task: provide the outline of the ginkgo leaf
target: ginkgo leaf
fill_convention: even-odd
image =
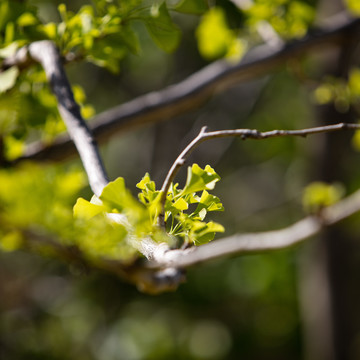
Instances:
[[[10,89],[15,85],[17,78],[19,74],[19,69],[15,66],[14,66],[2,72],[0,72],[0,93],[2,93]]]
[[[197,164],[193,164],[192,167],[188,167],[188,172],[186,184],[181,194],[187,194],[205,190],[210,190],[214,189],[216,182],[220,181],[220,177],[208,164],[203,170]]]
[[[82,198],[78,198],[76,203],[73,209],[74,213],[74,216],[77,217],[85,219],[89,219],[105,211],[107,209],[102,205],[96,205]]]
[[[216,233],[219,232],[224,232],[225,230],[223,226],[217,223],[211,221],[207,223],[198,221],[193,223],[193,225],[190,232],[190,239],[194,239],[193,240],[196,245],[201,245],[206,243],[214,239]]]
[[[150,14],[146,21],[146,25],[149,32],[151,36],[154,41],[159,47],[165,51],[170,53],[174,51],[177,47],[180,41],[181,36],[181,32],[179,28],[173,22],[168,12],[165,1],[160,5],[155,3],[151,8]]]

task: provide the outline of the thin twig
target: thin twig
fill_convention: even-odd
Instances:
[[[115,134],[125,132],[152,123],[169,120],[200,107],[214,94],[222,92],[235,84],[239,84],[269,73],[292,58],[300,56],[309,51],[317,52],[355,38],[359,38],[360,19],[352,20],[340,18],[329,22],[330,24],[302,39],[283,45],[279,44],[275,46],[266,44],[258,46],[250,50],[239,64],[234,64],[224,60],[217,61],[200,70],[184,80],[159,91],[152,92],[106,111],[94,117],[89,123],[94,135],[99,143],[104,143],[107,139]],[[52,145],[46,146],[40,143],[32,144],[18,161],[27,160],[47,161],[51,159],[59,161],[75,154],[75,149],[69,137],[63,136]]]
[[[360,130],[360,124],[346,123],[338,123],[338,124],[316,127],[298,130],[275,130],[264,132],[252,129],[245,129],[223,130],[210,132],[206,132],[206,127],[203,127],[199,133],[179,155],[169,170],[161,188],[160,208],[159,221],[160,226],[164,227],[165,207],[165,203],[170,186],[179,170],[185,163],[192,151],[205,141],[218,138],[233,137],[239,137],[243,140],[250,139],[258,140],[276,137],[286,137],[290,136],[299,137],[304,137],[315,134],[324,133],[342,130]]]
[[[164,228],[165,226],[164,220],[165,214],[165,205],[166,199],[170,186],[179,170],[184,164],[186,160],[190,154],[201,142],[205,141],[204,135],[206,131],[206,127],[203,127],[198,135],[182,152],[175,161],[172,166],[168,172],[161,189],[161,195],[160,202],[161,210],[159,216],[159,225]]]

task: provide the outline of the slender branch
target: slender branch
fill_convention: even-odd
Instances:
[[[186,268],[204,262],[223,257],[254,253],[266,252],[288,248],[300,243],[321,231],[323,227],[332,225],[360,211],[360,189],[354,193],[341,201],[324,209],[319,216],[310,216],[305,218],[286,228],[274,231],[236,235],[220,239],[198,247],[194,247],[186,250],[172,250],[167,252],[164,257],[162,262],[158,263],[150,263],[146,265],[150,267],[169,266],[181,268]]]
[[[322,51],[326,48],[336,46],[345,42],[360,38],[360,19],[337,18],[331,20],[328,25],[304,38],[288,44],[261,45],[250,50],[239,64],[234,64],[224,60],[217,61],[209,65],[182,81],[157,92],[152,92],[99,114],[90,121],[90,127],[99,143],[103,143],[110,137],[117,133],[121,133],[148,124],[172,119],[176,116],[186,113],[200,107],[213,95],[223,91],[236,84],[245,82],[266,74],[285,63],[291,58],[300,56],[308,51],[317,52]],[[69,137],[63,136],[52,145],[44,147],[42,143],[36,143],[30,146],[23,157],[17,160],[31,159],[41,161],[52,159],[57,160],[62,160],[74,154],[75,149]]]
[[[319,233],[324,227],[333,225],[360,211],[360,189],[337,203],[322,210],[320,216],[309,216],[285,228],[273,231],[244,234],[239,234],[216,240],[204,245],[183,250],[179,249],[169,250],[161,244],[157,249],[157,255],[150,259],[140,263],[130,264],[115,260],[99,259],[96,264],[88,263],[79,249],[75,247],[68,247],[41,235],[29,231],[25,232],[30,249],[47,246],[53,250],[55,255],[69,261],[103,269],[121,276],[126,280],[136,283],[144,292],[156,293],[174,290],[184,279],[183,269],[216,259],[232,256],[259,253],[266,253],[292,247]]]
[[[32,43],[28,48],[31,58],[40,63],[43,67],[48,80],[57,99],[59,112],[66,124],[69,133],[77,148],[89,179],[90,186],[95,194],[99,196],[103,188],[109,182],[96,145],[91,133],[80,113],[79,105],[75,102],[71,88],[64,70],[59,52],[54,44],[50,41],[40,41]]]
[[[257,130],[251,129],[222,130],[210,132],[206,132],[206,127],[203,127],[200,132],[179,155],[171,167],[165,179],[161,189],[161,195],[160,202],[161,210],[159,216],[159,224],[164,228],[165,205],[166,199],[170,186],[179,170],[185,163],[192,151],[205,141],[219,138],[230,137],[239,137],[243,140],[250,139],[258,140],[276,137],[289,137],[287,136],[304,137],[310,135],[330,132],[342,130],[360,130],[360,124],[346,123],[338,123],[338,124],[316,127],[298,130],[274,130],[265,132],[261,132]]]

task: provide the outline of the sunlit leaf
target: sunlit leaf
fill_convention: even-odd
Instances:
[[[17,20],[17,24],[22,27],[34,25],[38,24],[39,22],[38,18],[33,14],[29,12],[25,12],[27,13],[23,13]]]
[[[15,85],[19,72],[18,68],[15,66],[12,67],[2,72],[0,72],[0,93],[2,93],[10,89]]]
[[[208,59],[213,59],[225,56],[228,50],[229,46],[233,39],[232,33],[227,25],[225,15],[222,9],[218,7],[210,9],[202,18],[200,23],[196,31],[196,35],[197,37],[199,50],[201,55]]]
[[[223,232],[225,231],[223,226],[217,223],[213,222],[203,223],[205,222],[196,221],[198,222],[194,222],[190,231],[190,239],[194,239],[193,240],[196,245],[201,245],[206,243],[214,239],[216,233],[219,232]]]
[[[105,206],[97,205],[93,204],[86,200],[82,198],[78,198],[73,210],[74,212],[74,216],[80,218],[89,219],[105,211],[106,207]]]
[[[11,57],[11,56],[15,55],[16,52],[18,48],[18,43],[16,42],[12,42],[12,43],[5,47],[1,49],[0,50],[0,57],[3,58]]]
[[[347,6],[350,11],[354,14],[358,16],[360,16],[360,2],[357,0],[345,0]]]
[[[306,187],[304,191],[302,200],[305,210],[309,212],[316,212],[320,211],[324,207],[329,206],[335,203],[340,200],[343,195],[344,191],[342,185],[338,184],[329,184],[322,182],[313,182]]]
[[[194,193],[200,191],[206,190],[210,190],[214,189],[216,182],[220,181],[220,177],[214,170],[214,169],[207,165],[204,170],[200,168],[197,164],[193,164],[192,167],[188,167],[188,171],[186,184],[182,192],[182,194]]]

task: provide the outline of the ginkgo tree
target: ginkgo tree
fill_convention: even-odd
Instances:
[[[299,352],[318,360],[356,358],[359,352],[357,318],[356,275],[360,204],[358,158],[360,131],[360,72],[357,57],[360,29],[358,1],[272,0],[231,1],[183,0],[78,0],[74,1],[0,0],[0,254],[5,263],[0,263],[0,358],[183,359],[265,358],[271,350],[275,358],[300,358]],[[79,280],[86,295],[73,300],[69,294],[76,287],[64,278],[91,270],[98,277],[93,296],[87,296],[89,278]],[[24,255],[50,266],[65,266],[65,274],[32,281],[36,270],[23,261]],[[7,269],[9,262],[13,268],[25,268],[26,276],[15,277]],[[151,294],[180,290],[154,298],[140,294],[135,288]],[[352,330],[339,327],[348,311]],[[292,351],[277,353],[275,349],[286,346],[293,341]],[[291,247],[311,238],[303,247],[273,253]],[[133,159],[148,158],[151,151],[151,165]],[[191,266],[188,284],[179,288]],[[342,13],[331,10],[330,3],[342,8]],[[137,168],[135,180],[126,167]],[[338,276],[334,264],[348,274]],[[333,246],[332,252],[317,247]],[[299,332],[304,333],[299,351]],[[354,256],[349,262],[345,252]],[[355,237],[350,245],[347,236]]]
[[[304,200],[311,214],[285,230],[231,237],[209,243],[225,227],[207,218],[208,213],[224,210],[221,200],[212,192],[220,177],[209,164],[203,168],[196,164],[189,166],[184,187],[174,180],[176,175],[198,144],[218,138],[233,137],[258,140],[273,137],[304,136],[343,129],[359,130],[360,125],[343,123],[298,130],[276,130],[264,132],[248,129],[208,131],[205,127],[174,161],[161,187],[156,185],[147,172],[137,185],[139,192],[138,199],[131,194],[121,177],[109,182],[93,133],[102,141],[122,120],[116,109],[100,114],[88,123],[84,119],[94,117],[96,111],[86,100],[85,91],[78,85],[70,85],[64,67],[73,62],[89,62],[114,73],[121,71],[121,61],[131,53],[140,56],[140,45],[134,24],[142,23],[156,45],[166,52],[172,52],[180,45],[181,31],[171,14],[182,13],[200,16],[196,34],[200,54],[208,60],[221,59],[187,80],[164,91],[163,96],[144,97],[145,109],[135,109],[127,123],[155,122],[162,118],[155,113],[167,107],[179,113],[198,105],[217,89],[266,71],[283,59],[320,43],[334,44],[334,34],[346,36],[349,27],[358,28],[358,20],[350,20],[315,36],[303,39],[315,16],[314,9],[305,1],[270,1],[238,2],[239,9],[244,19],[244,28],[230,28],[222,6],[210,6],[206,0],[158,1],[132,1],[96,0],[79,8],[77,12],[69,11],[64,4],[58,6],[59,22],[43,22],[36,8],[27,1],[2,0],[0,4],[0,54],[1,60],[0,91],[2,163],[0,196],[1,210],[1,250],[8,251],[24,248],[63,258],[76,257],[96,267],[119,273],[145,291],[154,293],[174,289],[183,279],[183,268],[194,264],[230,254],[262,251],[290,246],[320,231],[323,226],[335,223],[360,210],[357,192],[340,202],[340,188],[320,183],[307,189]],[[94,195],[88,201],[80,196],[75,203],[74,198],[86,182],[80,169],[57,165],[43,167],[32,163],[20,163],[38,157],[56,147],[65,149],[71,141],[77,148]],[[330,79],[319,85],[315,92],[319,102],[351,105],[359,100],[358,70],[353,70],[348,83],[339,84]],[[202,100],[185,106],[193,94]],[[141,111],[148,113],[150,120],[138,120]],[[357,5],[349,2],[350,8],[356,12]],[[61,135],[67,130],[71,140]],[[283,45],[292,40],[292,46]],[[359,131],[354,139],[356,145]]]

